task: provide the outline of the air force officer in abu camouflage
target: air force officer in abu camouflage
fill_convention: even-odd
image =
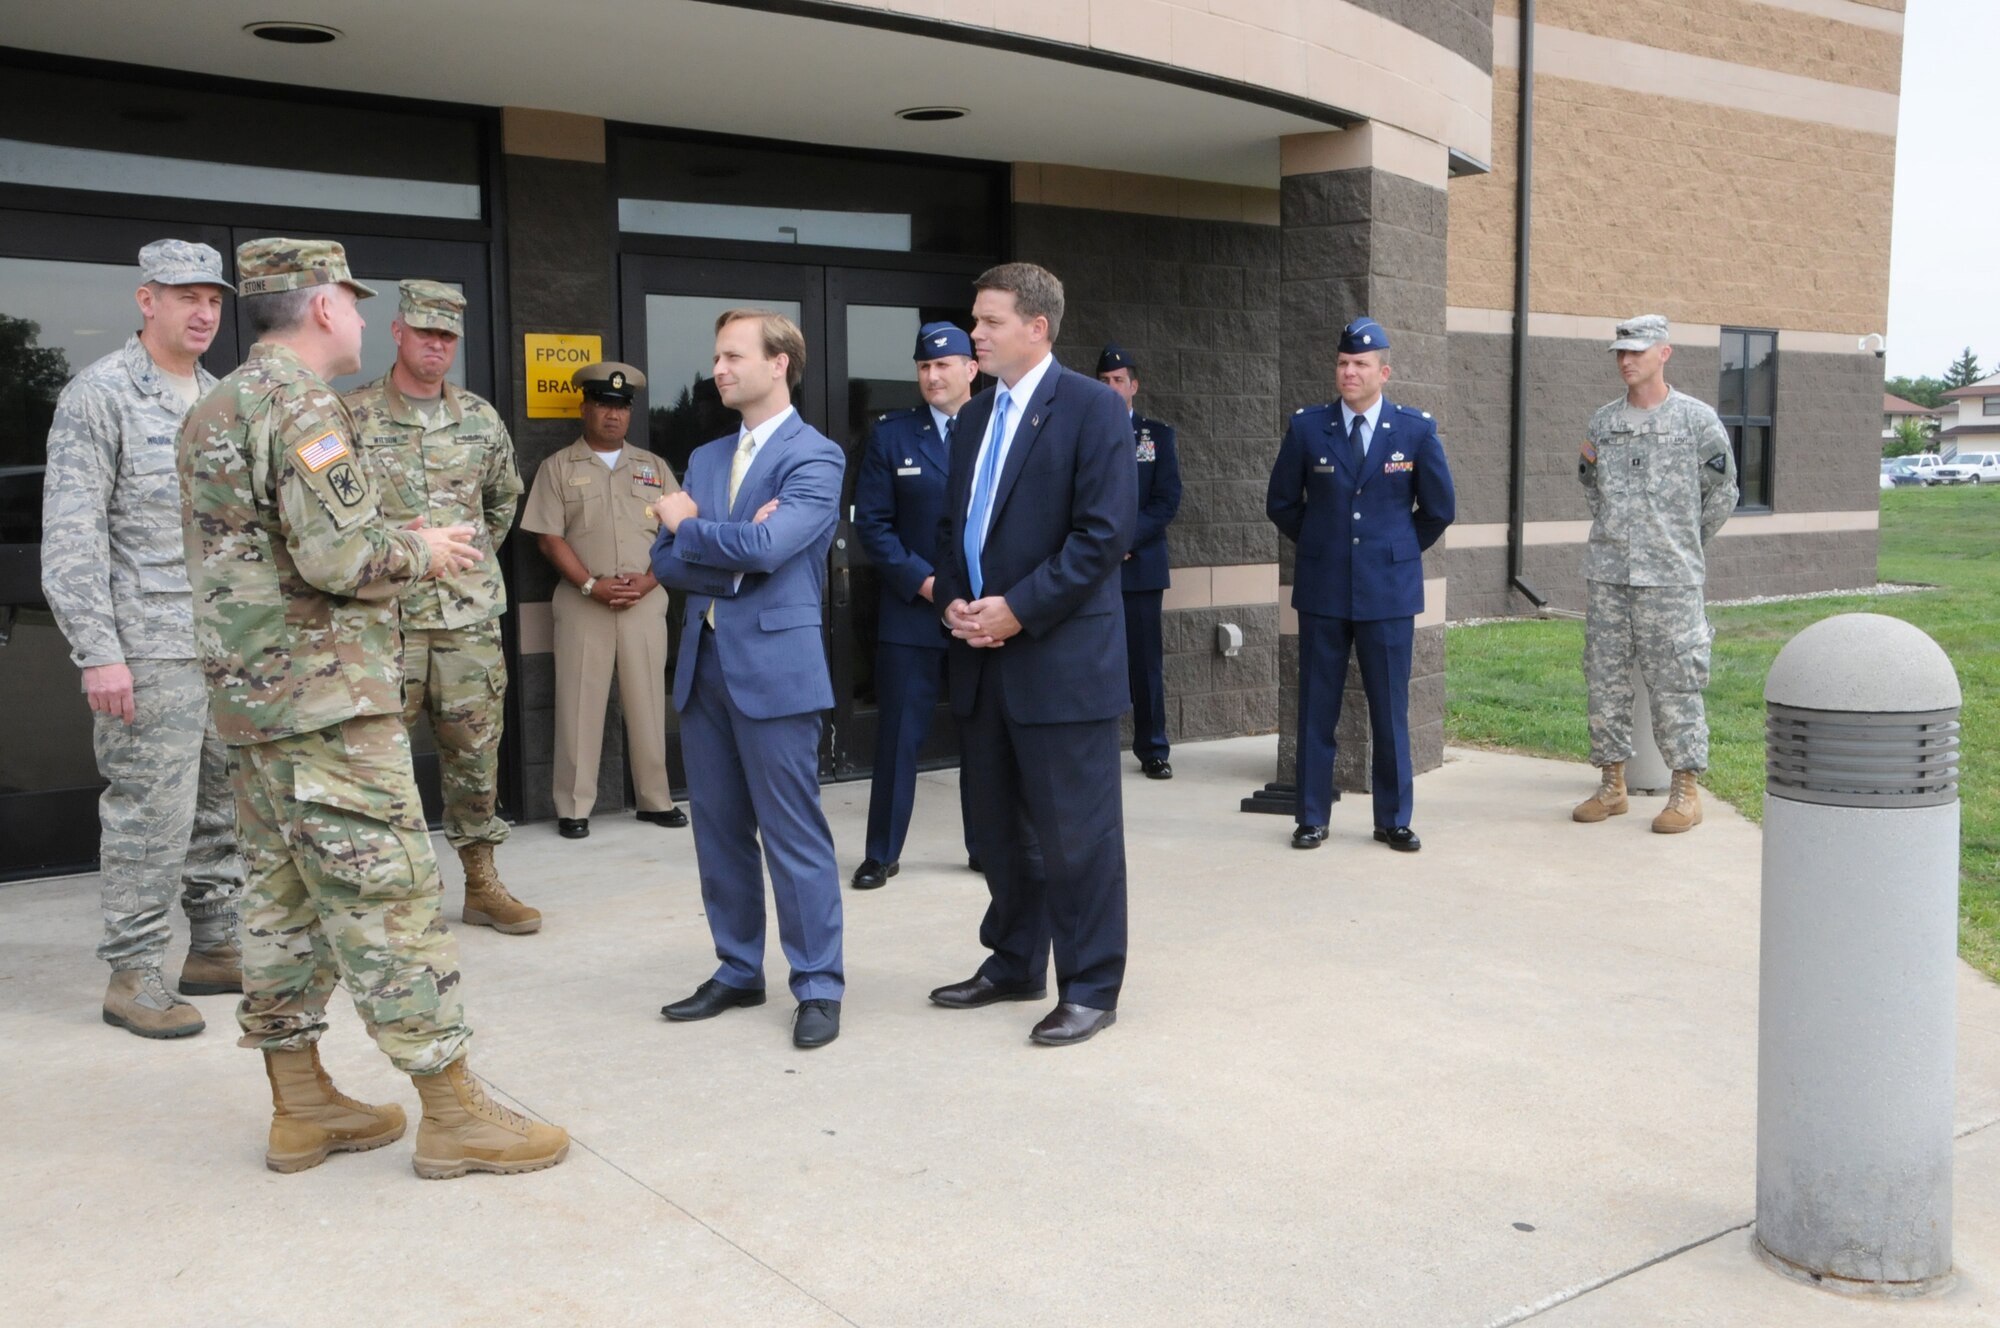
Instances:
[[[1407,720],[1414,619],[1425,608],[1421,554],[1438,540],[1455,516],[1454,490],[1443,449],[1429,414],[1390,402],[1382,393],[1390,375],[1388,335],[1379,323],[1363,316],[1342,330],[1335,373],[1341,401],[1302,409],[1292,417],[1269,483],[1266,513],[1298,549],[1292,601],[1300,622],[1296,849],[1316,849],[1326,838],[1332,797],[1335,742],[1350,649],[1356,654],[1371,717],[1374,839],[1398,851],[1415,852],[1421,843],[1410,828],[1413,783]]]

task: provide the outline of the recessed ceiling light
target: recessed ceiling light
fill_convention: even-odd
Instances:
[[[299,21],[259,21],[245,25],[243,30],[260,39],[279,43],[305,45],[331,43],[343,35],[339,29],[323,24]]]
[[[902,109],[894,113],[898,119],[914,122],[932,122],[954,120],[966,116],[968,112],[967,108],[943,106],[925,106]]]

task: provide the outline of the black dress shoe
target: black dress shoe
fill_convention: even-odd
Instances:
[[[968,865],[969,869],[977,873],[983,874],[983,867],[979,859],[976,855],[968,856]]]
[[[1043,1045],[1058,1046],[1084,1042],[1116,1021],[1116,1011],[1096,1009],[1065,1001],[1060,1003],[1034,1027],[1030,1035],[1033,1042]]]
[[[1393,850],[1400,852],[1418,852],[1421,847],[1421,841],[1409,827],[1395,827],[1393,828],[1375,828],[1374,839],[1378,842],[1385,843]]]
[[[1327,827],[1322,825],[1309,825],[1301,823],[1296,826],[1290,845],[1296,849],[1315,849],[1325,842],[1328,834]]]
[[[731,1008],[759,1006],[765,1002],[766,994],[763,989],[740,989],[711,979],[702,983],[689,997],[662,1007],[661,1013],[670,1021],[687,1022],[712,1018]]]
[[[971,980],[935,988],[928,997],[932,1002],[950,1008],[965,1009],[978,1008],[998,1002],[1038,1000],[1046,996],[1046,985],[1032,983],[998,984],[976,974]]]
[[[558,818],[558,831],[560,836],[570,839],[580,839],[588,836],[589,832],[588,818]]]
[[[1157,780],[1168,780],[1174,777],[1172,768],[1167,758],[1148,758],[1141,762],[1142,770],[1146,777]]]
[[[899,862],[892,862],[885,865],[876,859],[867,858],[858,867],[850,880],[854,889],[875,889],[885,885],[888,879],[899,873]]]
[[[815,998],[800,1002],[795,1013],[793,1039],[795,1047],[807,1049],[823,1046],[838,1038],[841,1002],[837,1000]]]
[[[673,828],[680,828],[688,826],[688,817],[685,811],[677,806],[663,811],[655,811],[639,810],[636,815],[640,821]]]

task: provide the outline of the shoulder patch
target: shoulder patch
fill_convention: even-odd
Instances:
[[[299,461],[310,473],[317,474],[335,462],[348,457],[351,453],[346,442],[337,431],[328,430],[298,445],[294,450]]]
[[[1719,453],[1705,462],[1708,467],[1720,474],[1726,474],[1728,467],[1728,458],[1726,453]]]

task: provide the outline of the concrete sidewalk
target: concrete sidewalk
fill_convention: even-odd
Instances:
[[[985,888],[960,855],[951,775],[925,776],[903,872],[879,892],[846,895],[848,992],[840,1041],[820,1052],[796,1052],[773,926],[769,1005],[695,1025],[667,1025],[656,1012],[712,971],[688,834],[602,816],[582,843],[526,826],[501,854],[508,880],[549,918],[535,938],[460,927],[476,1068],[519,1107],[569,1126],[578,1144],[563,1167],[526,1177],[419,1182],[404,1143],[285,1177],[260,1165],[269,1098],[254,1054],[234,1047],[233,998],[200,998],[209,1031],[181,1043],[146,1043],[100,1023],[94,877],[0,888],[1,1250],[7,1322],[26,1324],[1349,1325],[1981,1325],[2000,1321],[2000,987],[1961,970],[1955,1291],[1919,1304],[1865,1304],[1785,1282],[1752,1258],[1759,830],[1714,802],[1693,835],[1648,834],[1654,800],[1600,827],[1571,825],[1566,810],[1592,786],[1583,767],[1463,750],[1417,784],[1422,854],[1398,856],[1369,841],[1365,799],[1340,805],[1324,849],[1291,851],[1288,819],[1237,814],[1236,801],[1271,776],[1273,738],[1178,747],[1172,783],[1126,780],[1133,958],[1118,1025],[1082,1048],[1036,1049],[1025,1038],[1042,1004],[954,1013],[927,1005],[928,988],[972,973]],[[340,993],[325,1056],[344,1088],[415,1111],[415,1092],[370,1045]],[[859,857],[866,784],[824,790],[846,875]]]

